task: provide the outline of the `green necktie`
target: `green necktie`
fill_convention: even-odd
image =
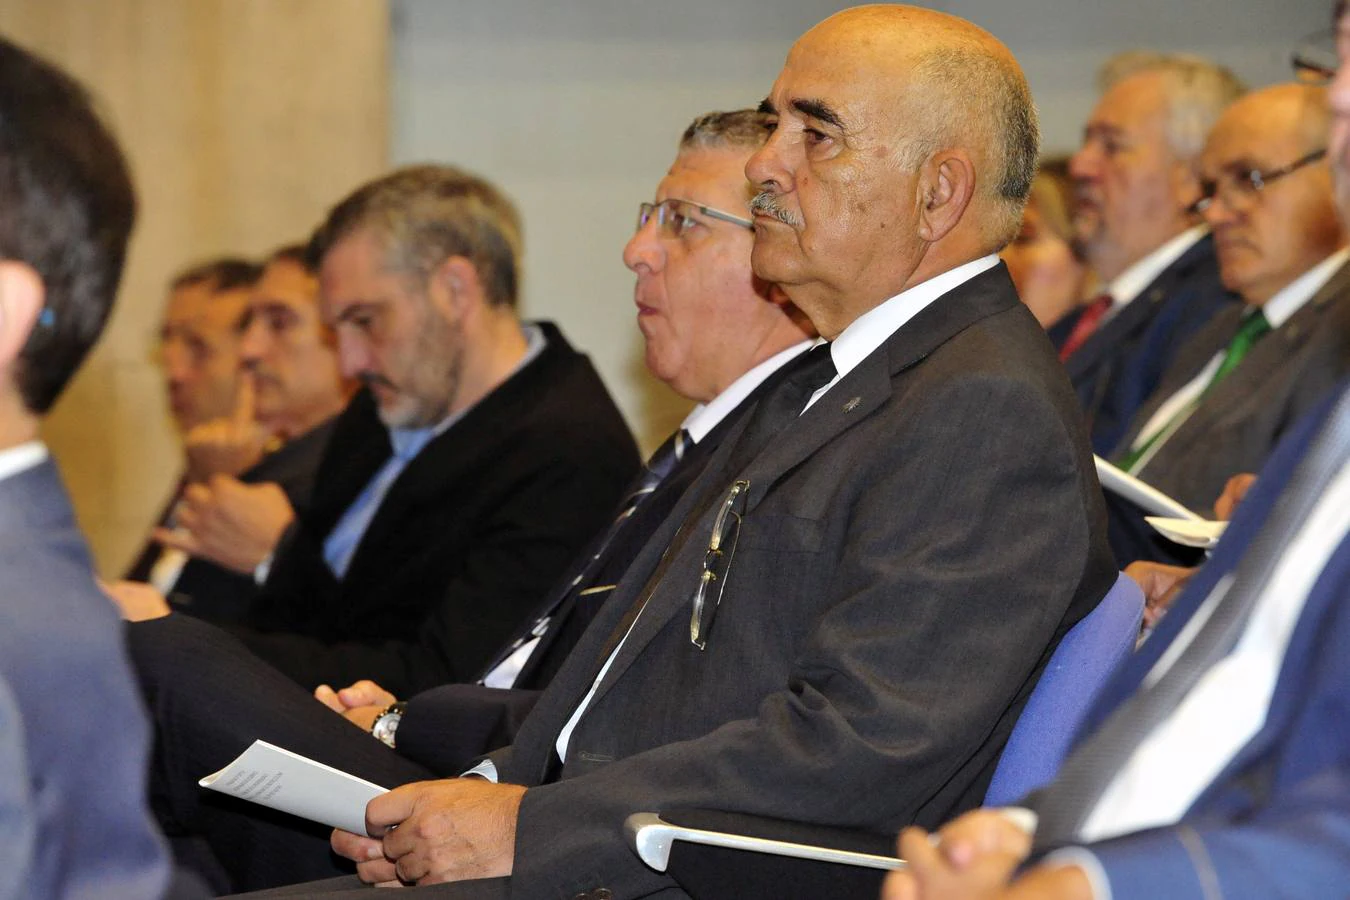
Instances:
[[[1258,308],[1244,317],[1237,332],[1231,340],[1215,373],[1196,398],[1184,406],[1161,428],[1156,431],[1141,445],[1125,454],[1120,461],[1120,467],[1131,474],[1136,474],[1141,459],[1145,457],[1154,446],[1169,438],[1196,409],[1210,390],[1237,367],[1257,341],[1272,330],[1272,326],[1262,310]]]

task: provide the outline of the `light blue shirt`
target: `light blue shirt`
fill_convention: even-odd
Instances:
[[[323,556],[329,568],[338,579],[342,579],[361,540],[388,492],[409,462],[419,454],[432,439],[443,433],[468,412],[467,408],[448,417],[437,425],[419,429],[389,429],[389,436],[394,452],[348,508],[324,541]],[[510,375],[513,375],[541,353],[547,341],[537,325],[527,324],[521,327],[527,342],[527,351]]]

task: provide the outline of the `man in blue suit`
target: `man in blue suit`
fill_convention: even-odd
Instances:
[[[201,894],[200,887],[176,876],[145,802],[149,729],[132,681],[117,613],[95,586],[90,559],[55,467],[38,437],[38,426],[99,335],[111,309],[135,215],[135,197],[122,154],[80,85],[52,66],[0,38],[0,590],[4,620],[0,633],[0,815],[5,881],[0,896],[146,898]]]
[[[1343,383],[1277,450],[1242,503],[1210,562],[1196,575],[1150,639],[1104,690],[1055,782],[1026,799],[1037,820],[1029,832],[997,810],[976,811],[945,826],[935,840],[918,828],[903,832],[898,850],[910,867],[888,878],[884,900],[935,900],[939,898],[1240,898],[1344,896],[1350,881],[1350,514],[1350,383]],[[1350,219],[1350,70],[1350,23],[1342,0],[1337,5],[1337,44],[1342,65],[1329,94],[1336,117],[1330,143],[1340,215]]]
[[[1100,79],[1104,92],[1085,127],[1082,145],[1069,164],[1075,192],[1073,223],[1075,238],[1101,283],[1101,295],[1056,326],[1051,333],[1088,416],[1095,453],[1109,454],[1119,442],[1136,411],[1154,391],[1178,348],[1220,309],[1237,299],[1222,286],[1211,238],[1190,210],[1201,194],[1194,165],[1208,131],[1225,106],[1238,96],[1243,88],[1229,71],[1195,57],[1134,53],[1117,56],[1104,67]]]

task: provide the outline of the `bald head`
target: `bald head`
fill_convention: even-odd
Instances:
[[[811,29],[793,46],[764,108],[775,119],[774,135],[747,167],[747,175],[764,190],[757,202],[756,272],[780,284],[828,337],[832,323],[817,321],[811,309],[829,305],[851,311],[837,318],[842,325],[910,285],[1000,248],[1015,233],[1035,169],[1038,144],[1036,120],[1025,78],[1007,48],[984,30],[954,16],[909,6],[875,5],[842,11]]]
[[[1249,303],[1257,306],[1343,245],[1343,235],[1335,213],[1329,167],[1320,153],[1326,146],[1330,118],[1324,88],[1302,84],[1282,84],[1249,94],[1233,103],[1217,121],[1200,156],[1201,178],[1211,199],[1203,214],[1213,229],[1223,281]]]

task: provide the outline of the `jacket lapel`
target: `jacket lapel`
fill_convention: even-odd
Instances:
[[[718,505],[737,478],[750,482],[744,515],[749,516],[787,473],[794,470],[836,437],[869,418],[889,400],[893,391],[892,381],[923,361],[933,350],[975,322],[1020,304],[1002,263],[950,291],[921,311],[846,375],[784,431],[739,473],[722,470],[753,412],[746,415],[709,464],[704,476],[686,495],[685,501],[696,495],[702,506],[695,521],[675,533],[657,570],[643,591],[650,594],[591,703],[596,704],[676,615],[688,616]],[[695,507],[681,503],[687,513]]]

